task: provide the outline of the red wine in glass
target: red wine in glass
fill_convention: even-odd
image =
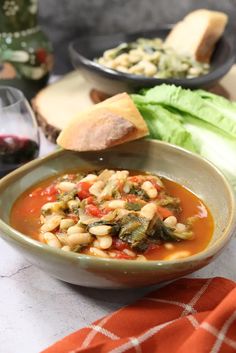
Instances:
[[[39,152],[39,144],[33,140],[32,140],[27,137],[19,137],[15,135],[0,135],[0,176],[3,176],[24,164],[32,160],[38,156]]]
[[[4,86],[0,86],[0,177],[5,175],[24,164],[39,156],[39,133],[37,123],[31,108],[24,96],[22,92],[15,88]]]

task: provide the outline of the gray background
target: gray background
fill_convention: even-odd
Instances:
[[[68,43],[74,38],[90,34],[102,34],[120,32],[133,32],[146,29],[152,29],[159,24],[164,23],[174,23],[180,19],[191,10],[199,8],[206,8],[218,10],[226,12],[230,18],[229,31],[236,33],[236,0],[151,0],[39,0],[39,20],[42,27],[50,38],[53,44],[56,58],[55,69],[56,73],[63,73],[67,71],[71,68],[67,52]]]

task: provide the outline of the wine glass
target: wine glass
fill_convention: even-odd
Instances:
[[[6,86],[0,86],[0,176],[3,176],[29,161],[37,157],[39,153],[39,133],[37,123],[35,117],[29,104],[21,91],[15,88]]]

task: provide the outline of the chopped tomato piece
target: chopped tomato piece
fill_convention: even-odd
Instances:
[[[84,199],[89,197],[90,195],[91,197],[89,190],[91,186],[91,183],[85,182],[80,182],[77,184],[78,190],[78,194],[79,198],[83,200]]]
[[[104,215],[102,211],[96,206],[92,204],[90,204],[86,206],[85,209],[86,214],[96,217],[100,218]]]
[[[132,256],[128,255],[125,253],[121,251],[117,251],[116,254],[115,258],[120,259],[128,259],[126,260],[130,259],[134,259]]]
[[[105,215],[109,213],[112,210],[108,208],[105,208],[101,210],[95,205],[93,204],[89,204],[85,207],[85,211],[87,215],[88,214],[92,216],[100,218]]]
[[[168,209],[164,207],[158,206],[157,207],[157,211],[159,215],[163,217],[163,219],[164,219],[170,216],[173,216],[173,212],[172,212]]]
[[[115,249],[118,250],[123,251],[121,250],[127,249],[129,248],[128,244],[119,239],[115,238],[113,238],[113,244],[112,244]]]
[[[163,186],[162,188],[157,182],[156,179],[151,176],[149,176],[148,175],[147,180],[151,182],[156,189],[158,191],[159,191],[163,190]]]
[[[51,196],[57,194],[58,192],[57,187],[56,189],[55,185],[51,185],[49,186],[45,189],[43,190],[41,194],[42,196],[46,195]]]
[[[43,189],[40,187],[37,188],[29,194],[29,197],[34,197],[41,196],[42,192]]]
[[[57,197],[56,199],[56,195],[51,195],[53,196],[49,196],[45,199],[50,202],[55,201],[56,201]]]
[[[95,202],[95,200],[93,196],[89,196],[86,200],[87,204],[94,204]]]
[[[107,207],[104,207],[102,211],[103,215],[105,215],[112,211],[113,210]]]
[[[156,180],[152,180],[152,184],[153,184],[157,191],[161,191],[163,188],[156,182],[154,181]]]
[[[124,182],[125,181],[119,181],[117,188],[117,189],[121,194],[123,192]]]
[[[124,195],[124,199],[129,202],[135,202],[133,203],[140,201],[140,200],[136,195],[130,194],[126,194],[128,195]]]
[[[153,250],[157,249],[158,247],[159,249],[159,245],[154,243],[150,243],[148,246],[148,247],[144,253],[145,255],[152,251]]]
[[[142,180],[142,176],[132,176],[128,178],[129,180],[130,181],[134,183],[140,183]]]
[[[78,222],[78,216],[72,213],[70,213],[67,215],[67,219],[68,218],[72,219],[75,223]]]

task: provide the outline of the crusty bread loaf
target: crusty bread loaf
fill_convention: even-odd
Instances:
[[[208,63],[214,50],[216,43],[223,33],[228,20],[228,16],[222,12],[206,10],[207,9],[199,9],[188,14],[181,22],[177,23],[166,38],[165,44],[173,49],[180,54],[188,55],[194,58],[195,60]]]
[[[70,121],[67,126],[63,129],[56,142],[62,147],[66,149],[78,151],[83,151],[102,150],[112,146],[140,138],[148,134],[148,129],[144,120],[131,99],[127,93],[121,93],[93,106],[86,111],[82,112]]]
[[[92,89],[92,85],[84,79],[78,71],[73,71],[56,82],[51,84],[40,91],[32,101],[32,105],[36,115],[38,122],[47,138],[54,142],[55,142],[57,137],[61,130],[65,127],[69,120],[75,116],[79,112],[93,105],[93,102],[90,98],[90,90]]]

